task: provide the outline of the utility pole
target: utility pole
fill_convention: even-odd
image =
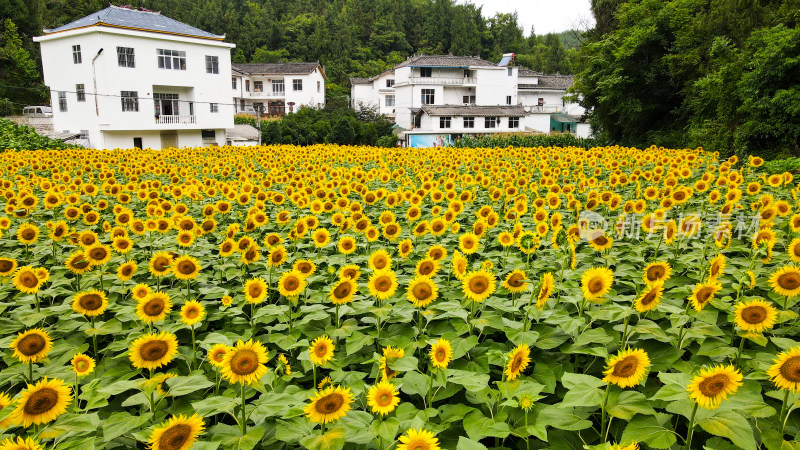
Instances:
[[[96,114],[99,118],[99,108],[97,90],[97,84],[95,66],[95,62],[98,57],[102,54],[104,48],[100,48],[96,55],[93,58],[91,62],[92,66],[92,70],[94,91],[94,97],[96,109]]]
[[[258,142],[259,146],[263,145],[262,144],[261,121],[260,117],[261,115],[261,109],[264,107],[260,105],[259,106],[254,109],[256,109],[257,117],[258,140]]]

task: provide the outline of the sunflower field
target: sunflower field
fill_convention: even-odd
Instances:
[[[0,154],[0,184],[5,201],[0,238],[0,449],[382,449],[415,450],[507,448],[606,449],[800,449],[800,326],[800,185],[791,173],[767,174],[760,158],[724,160],[701,149],[536,147],[405,149],[320,145],[100,151],[80,150],[7,152]]]

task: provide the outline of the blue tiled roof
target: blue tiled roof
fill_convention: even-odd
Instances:
[[[93,13],[82,18],[56,28],[43,30],[45,34],[53,33],[96,25],[106,25],[110,26],[132,28],[162,33],[182,35],[211,39],[223,39],[225,35],[217,35],[204,31],[155,12],[142,11],[120,7],[112,5],[100,11]]]

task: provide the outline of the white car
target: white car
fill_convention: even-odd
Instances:
[[[34,117],[49,118],[53,117],[52,108],[48,106],[28,106],[23,109],[23,117]]]

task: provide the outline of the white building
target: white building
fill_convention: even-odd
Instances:
[[[399,64],[392,70],[371,78],[351,78],[351,103],[354,108],[378,107],[380,113],[392,118],[404,131],[398,135],[404,145],[415,147],[441,145],[466,134],[471,135],[517,132],[568,132],[588,137],[589,125],[579,123],[585,109],[565,99],[566,91],[572,84],[574,78],[564,75],[546,75],[510,65],[513,55],[507,54],[498,65],[479,58],[447,55],[416,55]]]
[[[274,115],[282,115],[296,111],[301,107],[309,107],[320,108],[325,105],[325,84],[326,76],[322,67],[319,62],[301,62],[297,63],[257,63],[245,64],[233,63],[231,85],[236,111],[254,114],[259,107],[263,114]]]
[[[54,129],[82,133],[93,148],[161,148],[225,144],[225,128],[232,128],[234,111],[229,86],[231,74],[230,51],[234,44],[223,42],[225,36],[209,33],[153,12],[111,6],[58,28],[44,30],[44,35],[33,39],[41,45],[44,80],[52,95]]]

